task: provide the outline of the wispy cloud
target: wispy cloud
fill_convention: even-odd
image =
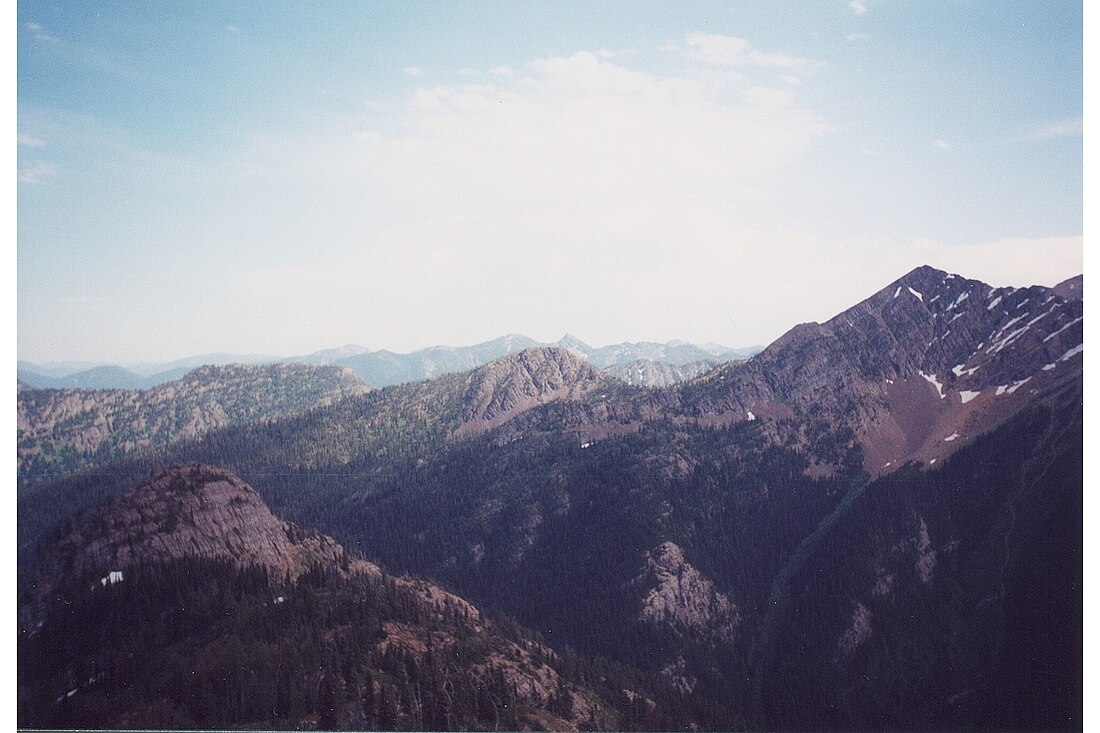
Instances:
[[[35,32],[43,31],[43,27],[39,24],[35,22],[27,22],[24,27],[28,30]]]
[[[860,0],[849,0],[848,5],[855,15],[859,16],[864,14],[868,11],[865,3]]]
[[[846,35],[846,41],[853,42],[863,40],[867,40],[871,38],[871,34],[864,32],[854,32]]]
[[[410,66],[405,68],[404,66],[403,71],[406,75],[414,77],[419,77],[423,75],[423,69],[419,67],[415,66]]]
[[[1081,136],[1083,131],[1083,122],[1081,117],[1053,121],[1034,130],[1028,137],[1033,140],[1048,140],[1061,138]]]
[[[43,140],[27,133],[19,132],[17,135],[17,142],[19,146],[38,148],[44,147],[47,143]]]
[[[610,50],[608,49],[600,49],[594,52],[598,57],[607,59],[618,58],[633,56],[638,54],[638,49],[629,48],[627,49]]]
[[[225,30],[230,33],[236,34],[240,34],[241,30],[238,26],[231,24],[225,26]]]
[[[18,181],[30,184],[39,183],[56,175],[58,170],[55,164],[45,161],[32,161],[20,167],[18,174]]]
[[[506,78],[511,78],[517,75],[515,71],[512,67],[505,65],[501,65],[490,68],[488,73],[495,76]]]
[[[945,150],[950,149],[951,145],[947,142],[941,138],[936,138],[932,143],[933,146],[938,149]]]
[[[786,54],[764,52],[754,48],[745,38],[696,32],[687,34],[685,41],[690,48],[692,57],[697,60],[712,64],[730,66],[745,66],[786,69],[803,69],[821,66],[823,62]]]

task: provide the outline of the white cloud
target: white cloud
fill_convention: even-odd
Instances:
[[[464,67],[459,69],[456,73],[460,76],[468,77],[472,77],[479,76],[480,72],[476,69],[471,67]]]
[[[19,132],[17,135],[17,143],[19,146],[23,146],[35,148],[40,148],[46,146],[46,142],[30,134]]]
[[[848,5],[855,15],[859,16],[865,14],[867,10],[865,3],[860,0],[849,0]]]
[[[1081,116],[1076,118],[1066,119],[1053,121],[1034,130],[1029,137],[1033,140],[1048,140],[1069,137],[1074,137],[1081,136],[1083,131],[1083,122]]]
[[[57,169],[55,164],[45,161],[32,161],[21,166],[18,173],[18,181],[25,183],[38,183],[56,175]]]
[[[489,69],[489,74],[500,77],[508,78],[512,78],[517,75],[515,71],[512,67],[505,65],[500,65]]]
[[[939,149],[946,150],[951,148],[950,144],[942,139],[938,138],[931,142],[933,146]]]
[[[403,71],[406,75],[414,77],[418,77],[422,76],[424,72],[422,68],[414,66],[404,67]]]
[[[781,81],[792,86],[801,86],[801,80],[799,77],[792,75],[785,75],[780,77]]]
[[[240,34],[241,30],[238,26],[231,24],[225,26],[225,31],[235,34]]]
[[[530,62],[515,78],[498,77],[491,83],[458,82],[414,89],[403,103],[348,125],[343,141],[272,140],[256,152],[265,159],[234,163],[233,170],[255,170],[256,185],[266,191],[282,176],[301,177],[306,183],[289,180],[299,205],[316,213],[296,212],[295,221],[332,221],[332,190],[348,192],[333,236],[349,236],[344,254],[332,252],[309,265],[285,264],[250,274],[259,324],[283,316],[292,324],[309,322],[379,323],[385,334],[331,334],[332,343],[354,340],[394,348],[413,348],[435,342],[468,343],[514,330],[553,340],[566,330],[598,329],[588,334],[596,343],[657,337],[721,341],[730,322],[722,310],[767,294],[751,283],[775,268],[773,250],[786,247],[780,237],[754,230],[750,213],[789,190],[788,171],[831,128],[786,86],[749,85],[713,70],[695,69],[683,75],[656,76],[587,52]],[[308,285],[273,303],[272,286],[297,279]],[[743,332],[726,338],[740,344],[762,340],[762,333]],[[294,223],[316,239],[309,225]]]
[[[638,50],[630,48],[631,49],[620,49],[616,50],[600,49],[594,52],[596,56],[606,59],[619,58],[633,56],[638,54]]]
[[[43,27],[39,24],[35,22],[25,22],[25,28],[33,32],[38,32],[43,30]]]
[[[754,48],[745,38],[695,32],[687,34],[685,41],[692,50],[691,54],[694,59],[707,63],[730,66],[747,66],[786,69],[803,69],[821,66],[822,62],[784,54],[763,52]]]

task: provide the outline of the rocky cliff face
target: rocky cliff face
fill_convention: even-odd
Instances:
[[[733,642],[740,619],[737,607],[730,598],[716,589],[713,582],[684,560],[683,550],[674,542],[664,542],[645,554],[644,569],[634,582],[644,594],[639,618],[644,622],[668,628],[678,635],[704,636],[710,641]]]
[[[96,509],[90,516],[66,533],[44,552],[35,570],[35,596],[40,599],[75,581],[101,579],[113,571],[122,572],[136,563],[173,560],[189,556],[228,559],[242,567],[259,564],[279,576],[297,577],[314,565],[376,573],[377,567],[360,560],[349,560],[342,547],[326,536],[297,527],[274,516],[254,489],[226,470],[191,462],[159,470],[146,483]]]

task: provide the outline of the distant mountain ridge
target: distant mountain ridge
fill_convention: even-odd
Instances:
[[[283,416],[321,406],[370,389],[346,368],[292,364],[206,366],[193,369],[177,380],[147,389],[20,389],[17,394],[18,466],[20,484],[55,476],[143,449],[166,445],[178,440],[196,437],[217,427]]]
[[[17,377],[23,385],[43,389],[145,389],[178,379],[196,367],[203,365],[286,363],[348,367],[370,386],[383,387],[473,369],[500,357],[526,348],[554,346],[569,349],[602,369],[641,360],[679,366],[702,361],[720,362],[746,358],[759,351],[761,347],[729,348],[715,344],[694,345],[681,341],[624,343],[594,348],[568,334],[555,343],[543,343],[521,335],[512,334],[489,341],[463,347],[435,346],[407,353],[368,349],[352,344],[293,357],[281,358],[253,355],[209,354],[162,364],[114,365],[95,365],[80,363],[40,365],[23,361],[18,362]],[[678,370],[673,370],[648,386],[664,383]]]

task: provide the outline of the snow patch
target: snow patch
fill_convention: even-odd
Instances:
[[[959,438],[961,436],[957,433],[952,433],[952,434],[944,438],[944,442],[950,442],[955,440]]]
[[[1071,327],[1077,323],[1082,321],[1084,317],[1078,317],[1072,321],[1045,337],[1043,340],[1044,343],[1048,341],[1067,329]]]
[[[908,286],[907,287],[908,291],[915,296],[923,303],[923,295],[919,292]]]
[[[1026,325],[1019,329],[1015,330],[999,342],[992,345],[989,349],[985,350],[987,354],[991,352],[998,353],[1006,346],[1013,342],[1018,337],[1030,329],[1030,326]]]
[[[106,576],[100,579],[101,586],[105,587],[109,584],[114,584],[123,581],[123,572],[113,570]]]
[[[585,442],[580,445],[581,448],[584,449],[588,448],[593,444],[590,442]]]
[[[1076,346],[1069,350],[1064,354],[1057,360],[1059,362],[1066,361],[1071,358],[1075,355],[1083,351],[1083,343]]]
[[[997,306],[1002,300],[1001,296],[998,296],[987,306],[987,310],[991,310]]]
[[[965,404],[977,397],[982,392],[978,391],[962,390],[960,394],[962,404]]]
[[[1022,386],[1032,379],[1029,377],[1025,378],[1025,379],[1014,382],[1014,384],[1006,390],[1008,394],[1012,394]]]
[[[1004,394],[1007,390],[1007,385],[998,385],[995,392],[995,396],[1000,396]]]
[[[943,390],[943,384],[937,380],[936,375],[926,375],[923,371],[919,371],[920,376],[935,386],[941,399],[945,399],[946,395]]]
[[[752,421],[756,420],[756,419],[755,415],[750,411],[746,411],[747,420]]]

